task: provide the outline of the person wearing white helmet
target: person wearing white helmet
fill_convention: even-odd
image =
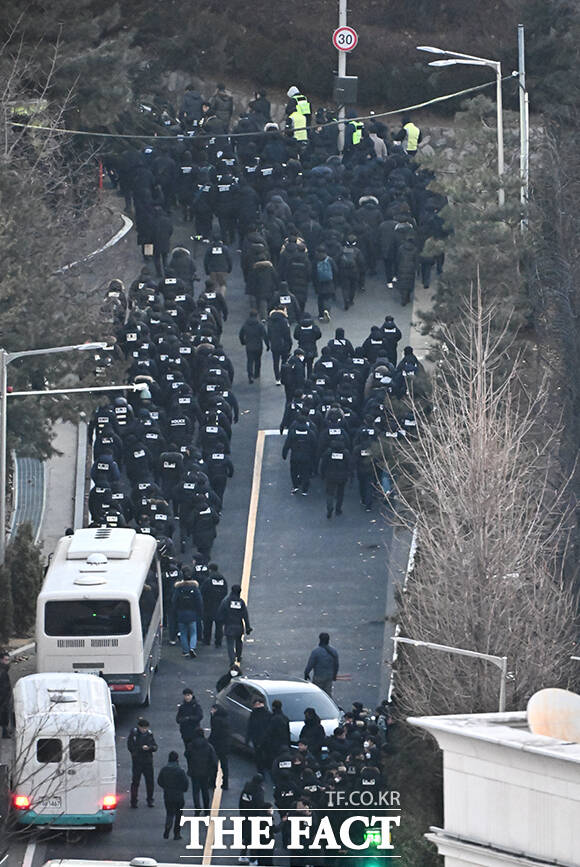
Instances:
[[[306,96],[302,94],[296,86],[292,86],[288,89],[287,94],[289,101],[285,114],[289,115],[296,110],[300,112],[306,119],[306,125],[310,127],[311,119],[311,108],[310,103]]]

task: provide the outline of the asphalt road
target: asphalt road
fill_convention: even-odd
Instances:
[[[341,672],[351,678],[337,683],[335,698],[345,708],[355,699],[373,707],[385,693],[388,670],[384,665],[385,610],[392,602],[392,585],[387,576],[400,575],[406,561],[406,538],[394,532],[379,507],[370,514],[361,509],[355,484],[347,489],[343,516],[327,521],[322,486],[317,478],[308,497],[291,497],[288,463],[281,461],[282,438],[276,434],[265,438],[250,574],[249,605],[254,631],[244,650],[244,673],[301,676],[309,652],[316,644],[319,630],[327,630],[340,654]],[[236,368],[234,388],[240,404],[240,422],[234,429],[231,450],[236,472],[226,491],[223,516],[212,555],[231,584],[241,580],[258,430],[278,429],[284,406],[284,390],[275,386],[269,354],[264,355],[261,381],[249,386],[245,373],[245,354],[238,340],[238,330],[249,309],[238,266],[227,290],[230,315],[224,329],[224,345]],[[187,853],[183,843],[162,840],[164,813],[159,789],[154,810],[145,807],[143,791],[139,810],[129,809],[130,759],[125,739],[140,712],[126,709],[119,712],[117,728],[118,790],[121,799],[113,834],[84,833],[73,840],[54,833],[36,836],[36,851],[29,850],[27,867],[37,867],[50,858],[85,858],[130,860],[137,855],[153,857],[161,862],[176,862]],[[152,702],[146,713],[159,745],[156,761],[156,774],[172,748],[184,752],[174,716],[184,687],[191,686],[204,709],[206,726],[216,681],[227,668],[226,648],[200,647],[197,660],[183,659],[179,647],[165,646],[159,672],[152,689]],[[345,327],[347,336],[356,344],[366,337],[372,324],[380,324],[386,313],[392,313],[403,332],[402,346],[408,341],[411,307],[403,308],[388,296],[381,279],[370,279],[366,292],[347,313],[337,311],[331,322],[322,326],[323,343],[331,337],[337,324]],[[230,791],[223,793],[221,808],[236,810],[242,784],[255,771],[252,762],[241,756],[232,756]],[[190,227],[178,224],[172,241],[190,245]],[[127,281],[136,273],[136,258],[132,249],[127,258]],[[22,864],[18,846],[10,863]],[[135,243],[133,231],[123,245]],[[203,250],[197,249],[199,271]],[[188,858],[189,863],[200,863],[200,859]],[[314,297],[308,307],[315,312]],[[191,807],[190,792],[185,803]]]

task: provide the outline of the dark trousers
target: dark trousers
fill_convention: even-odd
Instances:
[[[165,833],[169,834],[173,825],[174,837],[180,837],[180,824],[181,810],[184,805],[184,801],[182,800],[178,803],[174,801],[169,801],[165,799],[166,818],[165,819]]]
[[[210,479],[212,490],[218,496],[220,500],[223,500],[223,496],[226,488],[227,482],[227,476],[215,476]]]
[[[319,293],[317,297],[318,311],[319,317],[323,317],[325,309],[326,310],[330,311],[332,304],[333,294],[325,294]]]
[[[229,660],[230,664],[233,664],[236,659],[241,660],[243,645],[242,636],[226,636],[226,641]]]
[[[356,292],[360,287],[360,281],[358,275],[353,273],[345,273],[341,279],[341,284],[344,306],[345,311],[353,304]]]
[[[306,370],[306,374],[307,378],[311,378],[312,374],[312,370],[315,358],[313,357],[306,357],[305,360]]]
[[[167,267],[168,257],[168,253],[162,253],[155,250],[153,258],[155,266],[157,276],[161,277],[165,277],[165,270]]]
[[[385,273],[386,282],[392,282],[394,276],[396,272],[396,261],[395,252],[390,255],[383,258]]]
[[[205,616],[203,622],[203,640],[206,645],[211,644],[212,627],[215,622],[215,646],[218,647],[222,645],[223,631],[223,627],[222,623],[215,621],[214,616]]]
[[[262,350],[252,350],[246,349],[247,361],[247,370],[248,378],[251,379],[259,378],[261,369],[261,360]]]
[[[421,270],[422,284],[424,288],[429,288],[430,284],[431,273],[434,261],[422,261],[421,264]]]
[[[137,804],[138,800],[138,793],[141,776],[145,778],[147,803],[154,801],[154,784],[153,763],[149,762],[145,764],[134,760],[132,764],[132,777],[130,794],[131,800],[131,804]]]
[[[228,788],[229,784],[229,766],[228,755],[227,751],[223,750],[219,750],[213,745],[222,770],[222,788]],[[215,777],[213,781],[212,787],[215,787]]]
[[[327,510],[330,514],[336,505],[337,514],[341,512],[343,503],[346,481],[340,481],[326,480],[326,492]]]
[[[310,482],[312,474],[312,464],[309,462],[290,459],[290,469],[292,484],[293,488],[301,488],[303,492],[308,492],[310,486]]]
[[[373,495],[374,491],[373,486],[373,476],[367,473],[359,473],[358,476],[359,489],[361,501],[367,508],[371,506],[373,501]]]
[[[289,351],[282,351],[272,348],[272,353],[273,367],[274,375],[277,382],[280,378],[280,368],[282,362],[282,364],[286,363],[289,357]]]
[[[194,807],[198,810],[201,806],[201,801],[203,801],[203,806],[206,810],[209,806],[209,781],[207,777],[200,778],[196,777],[191,777],[193,798]]]

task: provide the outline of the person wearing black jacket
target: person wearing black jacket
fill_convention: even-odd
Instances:
[[[266,735],[266,742],[268,754],[268,767],[270,768],[275,758],[284,750],[290,748],[291,740],[289,718],[283,713],[282,706],[282,702],[278,699],[272,700],[272,711]]]
[[[168,839],[172,825],[174,833],[174,840],[181,840],[180,827],[181,809],[185,806],[184,795],[190,785],[185,771],[179,765],[178,752],[170,751],[168,758],[168,762],[159,772],[157,783],[163,789],[166,814],[163,838]]]
[[[318,354],[317,346],[317,342],[321,337],[321,332],[319,327],[314,324],[310,314],[306,313],[302,317],[300,324],[297,324],[294,330],[294,338],[298,343],[301,350],[303,351],[306,363],[306,373],[309,378],[311,376],[313,363]]]
[[[229,765],[228,758],[231,742],[231,735],[227,711],[215,703],[210,709],[211,719],[211,731],[208,740],[213,747],[220,764],[222,772],[222,790],[228,790],[229,786]],[[215,788],[215,779],[213,785]]]
[[[271,310],[268,318],[267,329],[272,355],[274,375],[276,381],[276,385],[280,386],[280,363],[285,364],[289,357],[292,345],[291,333],[287,314],[285,309],[276,308]]]
[[[153,233],[154,261],[157,275],[164,278],[168,259],[171,248],[170,240],[173,232],[173,224],[170,217],[166,214],[160,206],[155,206],[153,213]]]
[[[239,814],[247,820],[260,814],[260,810],[265,807],[265,802],[263,782],[264,778],[262,774],[256,774],[250,781],[246,782],[242,790],[239,800]],[[242,828],[242,840],[244,848],[243,853],[238,860],[239,863],[249,863],[248,852],[248,848],[251,842],[252,826],[249,821],[244,821]]]
[[[352,457],[346,446],[337,443],[327,449],[320,459],[320,473],[326,484],[327,518],[331,518],[335,507],[337,516],[341,515],[346,483],[352,473]]]
[[[261,363],[261,359],[264,343],[267,350],[271,349],[267,332],[263,324],[258,319],[258,313],[255,309],[251,309],[247,320],[240,329],[239,336],[240,341],[246,350],[248,380],[251,385],[255,379],[260,378]]]
[[[188,768],[187,774],[191,777],[193,801],[197,816],[200,808],[200,794],[205,809],[209,809],[209,790],[211,783],[215,778],[217,763],[217,757],[214,748],[205,737],[202,729],[198,728],[194,731],[192,739],[188,742],[185,752]]]
[[[280,378],[285,390],[286,401],[290,401],[294,396],[297,390],[301,390],[306,380],[306,367],[305,354],[303,349],[297,348],[289,359],[281,368]]]
[[[183,690],[183,701],[178,707],[176,718],[176,722],[179,726],[181,735],[185,746],[192,739],[193,733],[199,726],[203,717],[203,711],[199,703],[196,699],[190,687]]]
[[[249,636],[252,631],[249,619],[249,613],[245,602],[241,598],[241,587],[238,583],[233,585],[229,594],[222,602],[218,610],[216,621],[223,622],[230,664],[241,660],[243,647],[242,637],[245,632]]]
[[[150,808],[154,806],[154,788],[153,755],[158,749],[154,736],[149,727],[149,723],[146,719],[140,718],[136,726],[131,731],[127,740],[127,746],[132,758],[132,777],[130,793],[130,806],[136,809],[138,805],[138,792],[141,776],[145,777],[147,804]]]
[[[271,766],[271,760],[268,745],[268,735],[271,717],[271,713],[266,709],[263,699],[257,698],[253,701],[253,705],[248,722],[246,736],[246,744],[252,746],[254,750],[254,755],[258,772],[263,773]]]
[[[210,646],[213,625],[215,621],[215,647],[221,647],[223,634],[223,625],[215,619],[221,603],[227,594],[228,588],[226,580],[219,570],[217,564],[211,562],[208,566],[208,577],[201,589],[204,606],[203,631],[203,643]]]
[[[230,250],[219,237],[214,235],[214,240],[209,244],[204,257],[204,267],[206,274],[223,297],[226,291],[227,277],[232,271],[232,260]]]
[[[302,488],[302,495],[307,495],[312,475],[315,469],[317,450],[317,435],[301,413],[291,425],[282,451],[282,457],[285,461],[289,451],[291,455],[290,469],[292,484],[292,493],[296,494]]]
[[[183,655],[194,658],[197,654],[195,649],[197,645],[197,621],[203,617],[203,604],[198,584],[193,578],[190,567],[183,567],[184,580],[176,583],[172,599],[172,605],[176,613],[178,627]]]
[[[299,740],[307,745],[309,750],[315,758],[319,758],[321,748],[327,738],[319,717],[313,708],[306,708],[304,712],[304,725],[300,731]]]
[[[393,315],[387,315],[381,328],[382,332],[386,358],[395,366],[397,363],[397,345],[402,336],[400,329],[396,326]]]

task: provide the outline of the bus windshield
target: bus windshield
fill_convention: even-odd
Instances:
[[[131,634],[131,622],[130,603],[126,600],[65,600],[63,601],[47,601],[45,607],[45,633],[49,636],[110,636]]]

